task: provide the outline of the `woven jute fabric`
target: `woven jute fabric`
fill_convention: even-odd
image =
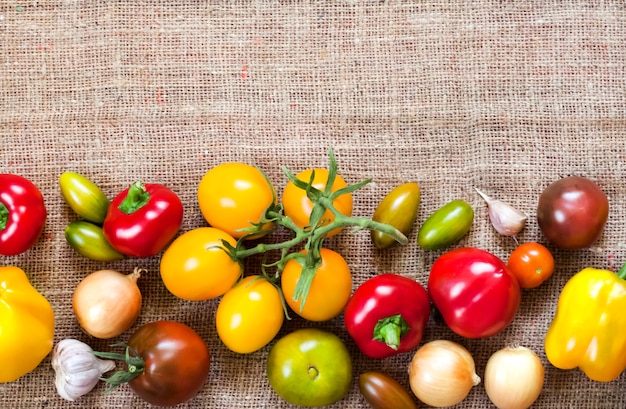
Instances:
[[[471,231],[453,247],[472,246],[485,249],[506,260],[516,244],[513,239],[499,236],[490,225],[485,204],[473,189],[478,188],[525,211],[530,217],[518,240],[545,243],[555,254],[556,272],[539,288],[523,291],[521,308],[509,328],[487,339],[464,339],[451,332],[441,320],[430,319],[422,342],[445,338],[461,343],[473,354],[481,378],[489,355],[507,345],[525,345],[537,352],[546,368],[545,386],[534,408],[626,408],[626,377],[607,383],[591,382],[580,370],[557,370],[546,359],[543,342],[564,283],[585,266],[617,270],[626,260],[626,184],[626,7],[624,1],[222,1],[139,1],[10,1],[0,4],[0,172],[26,176],[42,190],[48,211],[44,233],[31,250],[21,255],[2,258],[2,264],[24,268],[35,287],[49,299],[56,313],[55,341],[74,337],[104,351],[114,342],[124,341],[142,324],[161,319],[177,320],[194,328],[208,344],[212,358],[209,378],[200,393],[180,408],[291,408],[271,390],[264,372],[270,345],[249,355],[231,353],[217,337],[214,318],[219,299],[197,302],[180,300],[166,290],[159,276],[160,256],[105,263],[91,261],[77,254],[65,241],[64,227],[76,218],[60,194],[59,177],[64,171],[76,171],[96,182],[110,199],[136,180],[167,185],[182,198],[185,213],[181,232],[207,225],[199,210],[196,186],[210,168],[222,162],[236,161],[257,165],[265,171],[280,195],[287,180],[280,166],[296,171],[328,165],[328,148],[334,148],[341,174],[349,183],[371,178],[372,182],[354,194],[354,215],[370,217],[379,201],[397,184],[418,181],[422,195],[418,219],[406,246],[384,251],[374,249],[367,231],[346,232],[329,240],[326,245],[343,254],[351,269],[354,288],[374,274],[397,272],[426,284],[431,265],[444,251],[424,251],[415,244],[417,229],[434,210],[453,199],[466,199],[477,213]],[[549,183],[566,175],[582,175],[596,182],[607,194],[612,208],[604,233],[590,249],[561,251],[546,241],[536,222],[538,196]],[[145,299],[139,320],[129,331],[112,340],[95,340],[81,331],[70,305],[74,287],[89,273],[106,267],[129,273],[138,266],[148,270],[138,282]],[[38,368],[14,382],[0,384],[0,408],[148,408],[127,385],[105,395],[103,384],[73,404],[58,397],[54,385],[54,374],[49,355]],[[311,323],[295,317],[284,325],[278,337],[301,327],[330,329],[345,341],[353,355],[354,375],[351,392],[333,408],[367,407],[358,390],[357,375],[367,370],[384,371],[408,387],[407,369],[412,352],[377,361],[364,356],[348,336],[341,316],[326,323]],[[481,383],[458,408],[483,408],[492,406]]]

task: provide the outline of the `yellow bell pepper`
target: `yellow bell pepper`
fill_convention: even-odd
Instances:
[[[560,369],[572,369],[578,367],[592,380],[606,382],[616,379],[626,367],[626,293],[626,266],[617,274],[610,271],[591,268],[585,268],[570,279],[563,288],[558,303],[556,313],[544,341],[546,355],[551,364]]]
[[[11,382],[35,369],[52,350],[54,333],[54,313],[49,301],[33,287],[22,269],[12,266],[0,267],[0,382]]]

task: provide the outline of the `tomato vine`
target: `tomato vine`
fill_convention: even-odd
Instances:
[[[336,209],[333,202],[337,197],[355,192],[371,182],[370,178],[332,192],[333,182],[337,176],[338,166],[332,148],[329,148],[329,170],[327,182],[322,190],[312,186],[315,174],[313,170],[309,181],[300,180],[290,170],[283,166],[282,170],[290,181],[297,187],[304,190],[313,204],[308,225],[304,227],[298,227],[284,212],[283,205],[274,201],[266,210],[260,221],[250,227],[241,230],[247,233],[238,240],[235,246],[223,241],[224,247],[232,259],[241,263],[244,258],[254,255],[280,251],[278,260],[268,263],[263,260],[262,267],[263,274],[271,279],[271,275],[266,272],[268,268],[274,268],[273,278],[279,277],[286,263],[291,260],[295,260],[303,266],[301,278],[298,282],[293,296],[294,300],[301,299],[300,308],[303,308],[314,276],[322,261],[320,253],[325,239],[331,231],[340,228],[352,227],[358,229],[378,231],[388,235],[401,244],[405,244],[409,241],[401,231],[390,225],[374,221],[370,218],[347,216]],[[248,248],[245,245],[246,240],[261,233],[267,233],[268,224],[273,224],[273,230],[280,228],[286,229],[291,232],[291,238],[282,242],[270,243],[263,242]],[[323,219],[327,210],[334,214],[334,220]],[[295,246],[303,246],[304,252],[294,251]]]

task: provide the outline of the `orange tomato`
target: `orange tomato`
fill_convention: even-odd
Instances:
[[[236,245],[235,239],[227,233],[212,227],[200,227],[186,232],[176,238],[165,251],[160,262],[160,273],[163,283],[172,294],[180,298],[193,301],[206,300],[221,296],[233,286],[242,275],[242,266],[231,258],[224,248],[223,239],[232,246]]]
[[[293,182],[289,181],[285,187],[282,198],[282,202],[284,209],[284,214],[290,218],[298,227],[303,228],[310,225],[310,217],[314,203],[306,196],[306,191],[297,187]],[[315,173],[312,186],[319,190],[324,190],[328,180],[329,170],[321,168],[304,170],[296,175],[298,179],[308,183],[314,170]],[[352,216],[353,201],[352,194],[348,193],[338,197],[333,200],[333,204],[336,210],[347,216]],[[330,191],[334,192],[347,186],[346,182],[340,175],[336,175]],[[327,209],[322,218],[322,225],[332,222],[336,217]],[[328,233],[327,237],[333,236],[339,233],[343,229],[337,228]]]
[[[294,295],[297,283],[302,274],[302,266],[297,260],[291,260],[285,264],[281,277],[281,286],[286,302],[295,313],[308,320],[317,322],[330,320],[341,313],[349,300],[352,290],[352,278],[348,264],[340,254],[324,247],[321,251],[322,261],[313,278],[308,294],[302,307],[302,298],[294,299]]]
[[[219,229],[238,239],[247,234],[239,229],[251,227],[253,223],[258,223],[268,207],[277,201],[274,188],[259,168],[242,163],[231,162],[218,165],[209,170],[200,181],[198,188],[198,200],[200,209],[205,219],[211,226]],[[268,224],[262,227],[264,231],[269,230],[273,225]],[[258,238],[257,234],[247,238]]]
[[[554,258],[550,251],[544,246],[535,242],[529,242],[520,245],[510,254],[507,265],[510,270],[517,278],[521,288],[529,289],[537,287],[551,276],[554,270]]]

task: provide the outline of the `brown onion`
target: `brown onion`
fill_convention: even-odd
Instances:
[[[446,340],[436,340],[425,344],[415,353],[409,368],[409,380],[411,389],[418,399],[429,405],[437,407],[453,406],[465,399],[472,387],[479,384],[481,380],[475,371],[475,364],[472,356],[464,347],[454,342]]]
[[[142,296],[136,282],[143,270],[136,268],[133,273],[126,275],[113,270],[101,270],[91,273],[82,280],[76,288],[73,295],[73,306],[74,312],[81,327],[89,334],[97,338],[106,339],[114,337],[121,334],[130,328],[138,318],[142,303]]]

